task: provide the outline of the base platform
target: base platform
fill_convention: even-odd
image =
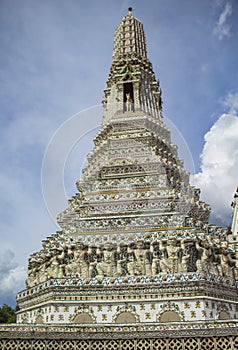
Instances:
[[[224,322],[220,321],[210,322],[190,322],[163,324],[156,324],[152,323],[148,324],[112,325],[98,326],[94,324],[82,325],[29,325],[24,324],[0,325],[0,350],[26,350],[30,349],[39,350],[97,350],[215,350],[238,350],[238,322],[234,320]]]

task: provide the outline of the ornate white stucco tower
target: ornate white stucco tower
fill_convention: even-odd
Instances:
[[[237,331],[238,302],[236,281],[238,276],[236,256],[237,242],[233,239],[228,241],[226,229],[208,224],[210,207],[199,199],[199,190],[190,186],[188,173],[183,167],[183,162],[178,158],[176,146],[171,143],[169,130],[163,122],[162,111],[161,90],[147,55],[145,35],[142,23],[134,16],[130,7],[129,12],[120,22],[115,32],[113,59],[103,98],[104,113],[102,125],[94,140],[95,146],[88,156],[88,164],[83,171],[82,177],[77,183],[78,192],[69,201],[68,208],[57,217],[63,231],[57,232],[42,242],[42,250],[31,255],[26,289],[18,294],[18,332],[23,323],[26,332],[30,332],[30,326],[39,337],[45,331],[50,343],[54,340],[59,349],[67,349],[71,346],[78,349],[123,349],[132,350],[155,349],[211,349],[214,344],[214,335],[222,341],[216,344],[216,350],[238,345],[238,338],[228,338]],[[63,343],[57,343],[56,339],[62,339]]]

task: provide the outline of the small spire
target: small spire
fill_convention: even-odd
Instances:
[[[132,16],[132,12],[133,8],[131,7],[128,8],[129,14],[129,16]]]

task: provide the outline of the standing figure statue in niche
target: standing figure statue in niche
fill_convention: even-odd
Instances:
[[[130,93],[126,93],[126,111],[132,111],[132,99]]]
[[[77,242],[75,247],[71,246],[71,249],[72,261],[65,266],[65,272],[67,277],[73,276],[80,276],[85,278],[89,277],[89,268],[88,263],[86,260],[86,253],[84,245],[80,242]]]
[[[138,241],[136,244],[134,249],[128,249],[127,258],[128,261],[127,266],[128,273],[131,275],[151,275],[151,265],[149,257],[149,250],[145,248],[145,245],[143,241]]]
[[[200,258],[196,261],[197,272],[214,273],[215,271],[215,267],[213,263],[213,257],[214,255],[212,247],[210,245],[206,239],[205,239],[200,242],[198,241],[196,241],[196,248],[198,252],[199,254],[200,252]]]
[[[161,253],[162,251],[164,255],[160,262],[161,271],[165,273],[180,273],[187,272],[187,262],[189,258],[189,255],[184,255],[185,249],[184,241],[182,240],[180,245],[178,245],[178,240],[174,237],[169,237],[167,241],[165,247],[161,241],[160,246]]]
[[[96,265],[96,269],[99,277],[110,276],[117,276],[121,274],[121,260],[117,260],[117,253],[112,244],[110,243],[106,243],[104,248],[102,252],[100,250],[98,251],[98,255],[101,259],[101,261],[97,262]]]

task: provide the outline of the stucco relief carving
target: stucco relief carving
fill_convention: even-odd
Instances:
[[[171,236],[161,241],[148,242],[140,240],[134,243],[120,244],[107,242],[106,244],[97,246],[93,245],[89,246],[80,241],[75,240],[71,238],[67,238],[63,235],[57,235],[50,238],[44,242],[44,248],[39,252],[32,255],[29,260],[28,271],[28,277],[26,283],[28,289],[50,279],[82,277],[80,278],[102,277],[130,275],[145,275],[150,276],[160,274],[186,273],[190,271],[194,271],[219,275],[223,277],[233,278],[237,277],[237,258],[232,251],[224,247],[219,247],[215,250],[206,238],[200,240],[188,238],[188,242],[183,239],[179,239],[175,236]]]
[[[166,245],[160,244],[160,249],[163,253],[163,257],[160,262],[160,267],[162,272],[167,273],[172,273],[187,272],[187,262],[189,258],[189,255],[185,255],[184,252],[185,250],[184,241],[178,242],[178,240],[174,237],[169,237],[169,238],[166,243]]]
[[[120,252],[120,247],[118,247],[117,252],[111,243],[107,243],[102,251],[98,249],[97,255],[99,260],[100,261],[96,263],[96,267],[97,273],[99,277],[110,276],[118,276],[122,275],[122,261],[119,256]]]
[[[146,248],[144,242],[140,241],[136,243],[134,248],[132,249],[128,246],[127,253],[127,270],[130,275],[151,275],[151,265],[150,261],[149,252]]]
[[[214,260],[214,252],[212,247],[206,239],[204,239],[204,240],[196,242],[196,248],[199,254],[200,254],[200,258],[198,259],[196,263],[198,273],[199,272],[203,272],[210,273],[215,272],[215,265],[213,264]]]

